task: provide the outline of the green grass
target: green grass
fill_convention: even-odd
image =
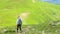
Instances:
[[[50,25],[46,26],[45,27],[42,23],[42,25],[23,25],[22,30],[23,32],[21,34],[25,33],[26,34],[42,34],[43,30],[45,34],[60,34],[60,26],[59,28],[60,24],[59,26],[54,26],[54,27]],[[5,33],[3,34],[17,34],[16,31],[16,27],[12,26],[14,27],[6,27],[4,28],[8,31],[2,33],[2,32],[1,33],[1,34]],[[0,30],[3,31],[4,29],[3,27],[2,30]]]
[[[60,5],[50,4],[46,2],[40,2],[36,1],[36,3],[34,3],[30,0],[0,0],[0,27],[1,27],[0,29],[4,30],[2,28],[6,28],[5,27],[8,29],[9,32],[9,29],[12,30],[10,29],[14,26],[13,30],[15,31],[15,27],[16,23],[17,15],[25,12],[29,12],[30,14],[30,16],[29,14],[27,18],[23,20],[23,24],[23,28],[25,28],[30,25],[32,30],[34,28],[35,28],[35,31],[34,31],[33,31],[29,29],[30,31],[26,33],[29,34],[35,34],[35,32],[36,31],[37,34],[39,34],[38,30],[39,32],[41,29],[41,32],[42,32],[44,29],[47,34],[49,33],[54,34],[60,34],[58,33],[60,32],[59,30],[60,30],[59,27],[60,29],[60,27],[57,26],[53,27],[49,25],[50,23],[50,21],[56,21],[60,20],[60,15],[59,17],[60,13]],[[55,29],[53,28],[57,28],[58,31],[59,31],[59,32],[55,32],[53,32],[57,29]],[[8,28],[6,27],[10,27],[11,28]],[[47,31],[45,30],[50,29]],[[26,26],[24,26],[24,25],[28,25]],[[13,34],[15,33],[13,32],[12,32]],[[6,33],[8,34],[8,33],[10,32]],[[57,18],[56,19],[56,17],[57,17]],[[24,24],[25,23],[27,24]],[[37,24],[39,25],[36,25]],[[38,26],[38,27],[37,28],[37,26]],[[46,27],[47,27],[47,28],[46,29]],[[52,28],[51,29],[51,27],[52,27]],[[10,33],[11,34],[11,31]],[[40,34],[41,34],[41,33],[40,33]]]

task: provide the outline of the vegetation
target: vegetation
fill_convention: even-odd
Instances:
[[[28,13],[26,12],[31,13],[26,17],[28,18],[24,18],[24,16],[22,22],[23,20],[23,27],[22,25],[23,31],[23,33],[22,34],[25,32],[26,32],[26,34],[42,34],[42,32],[48,34],[60,34],[60,25],[52,26],[48,24],[52,23],[49,21],[58,21],[59,20],[60,22],[60,15],[59,17],[60,13],[60,5],[50,4],[46,2],[41,2],[40,0],[40,2],[36,0],[36,2],[32,2],[32,0],[0,0],[0,28],[1,34],[2,34],[2,30],[3,31],[6,30],[8,31],[3,33],[3,34],[15,34],[16,32],[16,27],[15,29],[16,24],[16,20],[17,16],[23,13]],[[27,32],[26,31],[26,27],[28,29]]]

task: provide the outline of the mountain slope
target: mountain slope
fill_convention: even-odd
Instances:
[[[20,14],[25,12],[29,12],[31,14],[29,15],[28,15],[26,19],[23,20],[23,25],[25,22],[26,26],[28,24],[40,24],[45,23],[51,21],[55,21],[60,20],[59,18],[60,18],[59,14],[60,16],[60,9],[59,11],[60,7],[60,6],[52,4],[50,4],[45,2],[41,2],[35,1],[37,2],[33,3],[32,0],[1,0],[0,3],[0,22],[1,26],[10,26],[15,25],[16,19],[16,17]]]

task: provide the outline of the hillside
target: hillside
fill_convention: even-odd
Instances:
[[[31,0],[0,0],[0,27],[4,26],[3,27],[11,26],[15,26],[16,24],[16,20],[18,15],[19,15],[22,17],[23,25],[35,25],[40,24],[42,28],[41,29],[45,27],[43,26],[46,26],[50,24],[50,21],[58,21],[59,20],[60,22],[60,5],[50,4],[46,2],[40,2],[36,0],[35,2]],[[25,15],[21,15],[22,14],[27,14]],[[42,26],[42,24],[43,24],[43,25]],[[37,26],[36,25],[36,27],[37,27]],[[34,28],[34,27],[33,26],[33,28]],[[58,26],[58,28],[59,28],[59,27]]]
[[[1,25],[7,25],[8,24],[15,25],[17,15],[18,15],[25,12],[29,12],[30,14],[23,22],[25,21],[27,24],[32,23],[34,24],[37,23],[42,23],[47,22],[48,18],[50,20],[59,20],[60,16],[59,18],[60,13],[60,9],[59,11],[60,7],[57,5],[49,4],[45,2],[36,2],[34,3],[30,0],[29,1],[27,0],[23,1],[25,0],[3,0],[5,1],[1,0],[0,3],[0,21]],[[29,23],[27,23],[27,22],[28,22]]]

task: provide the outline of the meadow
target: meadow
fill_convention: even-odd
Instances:
[[[22,31],[24,32],[21,33],[17,33],[20,34],[60,34],[60,25],[50,25],[53,21],[60,21],[60,5],[52,4],[45,2],[41,2],[37,0],[34,1],[30,0],[0,0],[0,34],[17,34],[16,31],[16,20],[18,15],[20,15],[22,18],[23,23],[22,26]],[[51,23],[51,21],[52,21],[52,22]],[[58,22],[56,22],[56,23],[57,23]]]

